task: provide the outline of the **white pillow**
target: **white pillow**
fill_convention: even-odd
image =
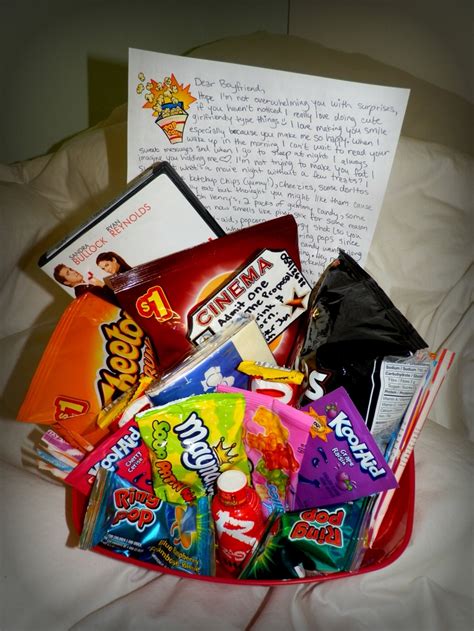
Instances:
[[[429,416],[444,426],[474,435],[474,423],[472,417],[472,388],[468,384],[474,383],[474,374],[472,340],[472,308],[474,281],[473,256],[472,159],[447,147],[401,137],[383,205],[367,261],[366,268],[385,290],[422,336],[434,352],[444,345],[457,353],[456,358]]]

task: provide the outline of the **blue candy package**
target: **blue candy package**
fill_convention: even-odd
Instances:
[[[112,471],[101,468],[98,472],[87,508],[80,540],[80,548],[87,549],[98,546],[133,559],[193,574],[211,576],[215,574],[214,557],[214,531],[210,511],[209,497],[203,497],[194,504],[178,505],[161,500],[152,493],[135,487]]]

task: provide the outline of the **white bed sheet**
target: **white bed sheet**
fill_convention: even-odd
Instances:
[[[6,631],[60,631],[68,629],[230,629],[359,630],[468,631],[473,623],[472,464],[473,405],[472,294],[472,158],[452,147],[402,136],[367,267],[434,350],[444,344],[457,352],[457,358],[416,447],[416,504],[413,537],[399,560],[378,572],[310,585],[270,587],[215,584],[151,572],[89,552],[80,551],[70,524],[69,496],[64,486],[44,476],[32,464],[25,451],[31,443],[36,428],[14,420],[45,345],[69,298],[37,269],[36,260],[47,244],[119,191],[125,181],[125,116],[122,108],[104,124],[72,140],[53,155],[12,166],[0,166],[0,220],[5,236],[0,277],[0,386],[2,394],[0,416],[1,565],[0,628]]]
[[[416,449],[416,496],[414,530],[411,542],[399,559],[384,569],[363,575],[321,583],[274,587],[216,584],[152,572],[73,547],[77,542],[66,520],[66,492],[62,486],[36,477],[25,471],[1,462],[3,505],[9,507],[4,518],[1,628],[7,631],[34,630],[39,631],[136,629],[213,630],[231,629],[317,631],[353,629],[358,630],[409,631],[468,630],[472,621],[472,514],[472,449],[459,436],[431,421],[424,430]]]

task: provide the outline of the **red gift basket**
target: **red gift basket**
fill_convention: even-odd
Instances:
[[[314,577],[283,580],[249,580],[215,576],[201,576],[167,568],[129,558],[100,547],[93,548],[94,551],[127,563],[131,563],[157,572],[175,575],[182,578],[243,585],[266,585],[270,586],[286,584],[319,582],[341,578],[374,571],[385,567],[392,563],[403,553],[409,542],[412,534],[415,496],[415,475],[414,454],[412,453],[400,481],[399,486],[394,493],[389,507],[372,547],[366,551],[359,569],[351,572],[340,572]],[[87,497],[73,489],[72,494],[72,516],[75,529],[80,535],[87,505]]]

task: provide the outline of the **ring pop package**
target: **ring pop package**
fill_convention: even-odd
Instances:
[[[264,512],[266,517],[275,511],[291,510],[294,506],[299,470],[313,420],[306,414],[269,396],[225,386],[218,386],[218,392],[240,392],[245,399],[244,434],[244,443],[247,455],[252,463],[252,479],[254,487],[261,499]]]
[[[313,421],[299,472],[295,503],[295,509],[317,506],[325,506],[353,500],[397,487],[397,481],[360,414],[348,395],[344,388],[340,387],[321,398],[302,408]]]
[[[179,570],[188,573],[203,575],[214,575],[214,532],[211,519],[209,498],[205,497],[193,505],[174,505],[159,499],[150,491],[144,491],[132,485],[112,471],[100,468],[92,492],[86,512],[80,543],[81,549],[88,549],[97,545],[113,552],[142,562]]]
[[[305,312],[311,289],[300,270],[297,223],[290,214],[225,235],[220,238],[142,265],[112,277],[108,281],[119,302],[147,333],[158,355],[161,368],[165,370],[179,362],[197,346],[231,322],[237,315],[245,313],[254,316],[279,365],[291,364],[294,346],[304,322],[300,316]]]
[[[347,571],[351,569],[352,562],[357,552],[358,540],[364,525],[368,498],[364,498],[356,501],[323,508],[314,508],[302,511],[295,511],[273,515],[270,524],[255,551],[246,565],[239,578],[260,580],[271,579],[293,579],[324,574]]]
[[[203,496],[214,494],[216,480],[222,472],[230,468],[242,470],[250,479],[248,462],[242,439],[242,434],[245,399],[241,394],[231,394],[210,393],[190,397],[162,406],[149,409],[135,416],[144,443],[148,446],[152,465],[154,492],[162,499],[176,503],[190,503]]]
[[[107,435],[107,431],[96,426],[96,417],[103,407],[137,384],[141,374],[156,375],[155,359],[145,333],[121,308],[91,294],[87,293],[71,302],[61,317],[49,341],[18,414],[18,420],[42,424],[57,424],[57,433],[63,435],[61,428],[71,426],[72,432],[85,438],[87,443],[94,444]],[[67,441],[71,436],[64,436]]]
[[[368,426],[372,431],[377,411],[382,411],[383,416],[392,415],[390,407],[397,406],[400,421],[405,407],[400,408],[400,397],[406,398],[406,374],[400,379],[386,379],[381,372],[380,360],[388,356],[407,357],[428,346],[372,277],[366,272],[347,254],[341,250],[337,259],[330,264],[312,291],[308,312],[310,316],[305,341],[297,359],[297,367],[307,375],[307,385],[301,401],[301,406],[313,401],[340,386],[344,387]]]
[[[167,371],[157,383],[148,388],[147,395],[156,407],[187,396],[202,394],[215,391],[216,386],[221,383],[238,387],[246,387],[248,382],[248,376],[239,371],[238,367],[243,358],[252,358],[264,361],[273,361],[273,356],[259,328],[254,319],[241,316],[231,323],[201,346],[174,368]]]
[[[143,442],[136,421],[133,419],[106,438],[71,471],[65,480],[66,483],[72,486],[85,495],[89,495],[92,486],[98,471],[102,468],[116,472],[124,480],[145,491],[152,491],[152,477],[148,449]]]

